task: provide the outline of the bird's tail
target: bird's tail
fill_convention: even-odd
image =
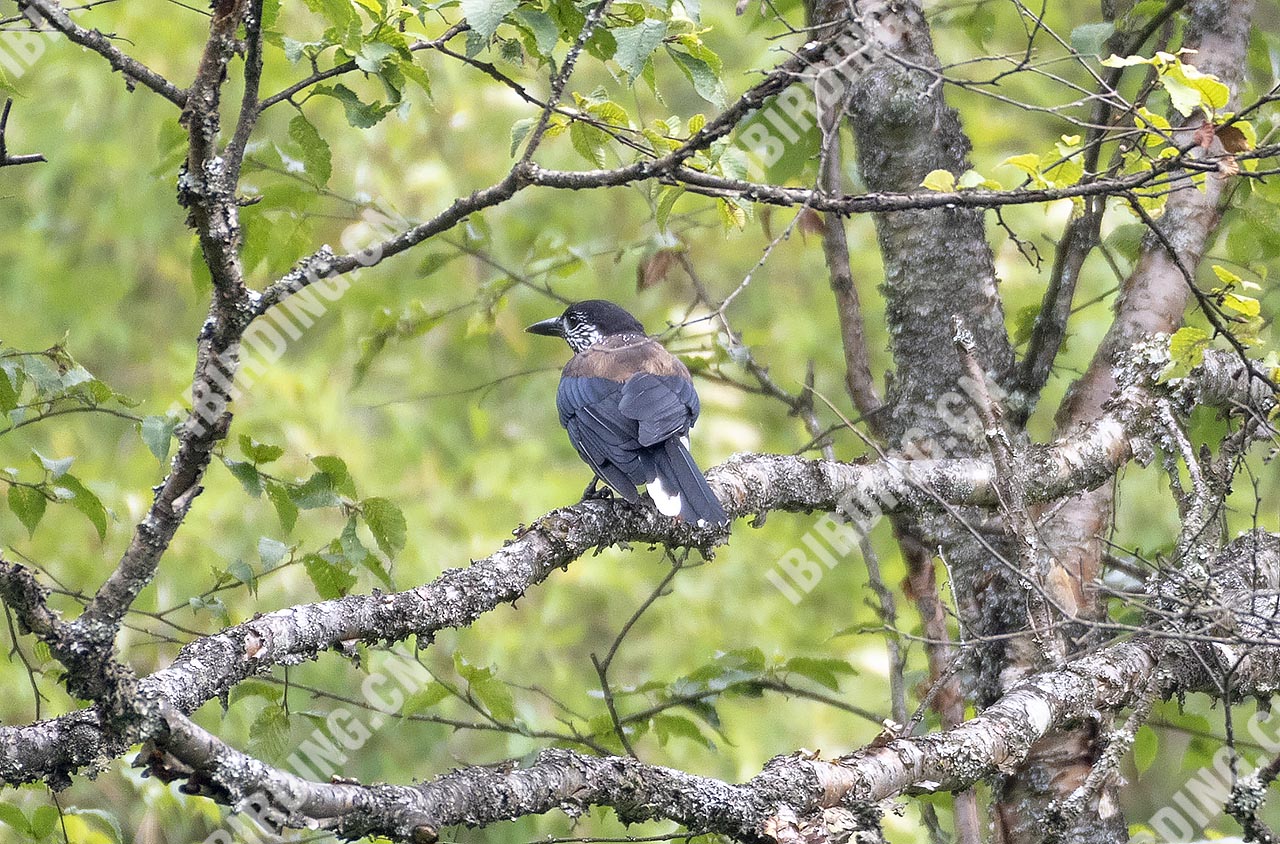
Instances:
[[[695,463],[687,448],[681,440],[673,437],[654,450],[653,455],[654,480],[649,483],[649,493],[662,513],[673,516],[678,515],[684,520],[695,525],[724,525],[729,520],[722,506],[708,485],[704,476]]]

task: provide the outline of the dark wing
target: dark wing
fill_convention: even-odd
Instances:
[[[623,385],[605,378],[566,376],[561,380],[557,395],[557,406],[561,422],[577,452],[600,478],[628,501],[639,501],[637,486],[646,482],[649,472],[638,439],[638,422],[627,417],[619,408]]]
[[[663,376],[640,372],[623,383],[618,408],[628,418],[637,421],[637,438],[640,446],[654,446],[671,438],[685,435],[696,421],[700,408],[697,395],[690,380],[679,376]]]
[[[557,405],[561,422],[582,459],[617,492],[629,500],[638,500],[637,487],[651,481],[654,475],[652,447],[672,438],[684,436],[695,421],[699,410],[698,400],[691,383],[685,378],[638,373],[622,384],[606,378],[567,375],[562,378],[557,395]]]
[[[681,441],[699,416],[699,402],[686,367],[651,338],[609,337],[598,345],[577,354],[565,367],[557,396],[560,419],[582,459],[619,494],[631,501],[639,500],[638,486],[649,484],[650,495],[666,515],[681,515],[689,520],[707,520],[708,507],[701,506],[703,497],[714,499]],[[723,516],[716,503],[713,518]]]

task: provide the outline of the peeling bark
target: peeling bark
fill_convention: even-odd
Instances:
[[[1177,253],[1173,254],[1150,232],[1144,242],[1137,265],[1124,284],[1115,306],[1116,316],[1085,374],[1072,386],[1056,417],[1061,433],[1098,418],[1117,388],[1115,369],[1125,351],[1147,335],[1172,333],[1181,323],[1191,292],[1178,263],[1195,271],[1218,225],[1225,182],[1210,174],[1202,192],[1188,185],[1172,194],[1158,225]],[[1039,840],[1038,820],[1050,803],[1062,799],[1085,783],[1102,749],[1092,729],[1056,733],[1039,746],[1019,775],[1006,783],[999,812],[1002,841],[1018,842]],[[1096,588],[1114,506],[1114,482],[1077,496],[1053,513],[1042,527],[1042,535],[1053,552],[1058,588],[1079,608],[1078,617],[1087,622],[1103,619],[1106,610]],[[1192,62],[1202,71],[1219,76],[1236,93],[1242,80],[1253,2],[1188,2],[1189,18],[1185,46],[1198,50]],[[1123,841],[1128,829],[1115,807],[1114,784],[1102,789],[1070,835],[1086,842]],[[1174,134],[1179,144],[1187,144],[1203,117],[1194,117]],[[1086,637],[1076,643],[1080,648],[1096,642],[1096,637]]]

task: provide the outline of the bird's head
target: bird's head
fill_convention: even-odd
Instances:
[[[567,308],[562,315],[543,320],[528,327],[525,331],[541,335],[562,337],[576,353],[581,351],[609,336],[621,334],[645,334],[643,326],[635,317],[619,306],[604,300],[586,300],[574,304]]]

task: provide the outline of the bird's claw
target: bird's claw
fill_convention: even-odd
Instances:
[[[599,478],[595,479],[587,486],[582,495],[582,501],[595,500],[607,500],[614,497],[613,490],[607,486],[599,487]]]

